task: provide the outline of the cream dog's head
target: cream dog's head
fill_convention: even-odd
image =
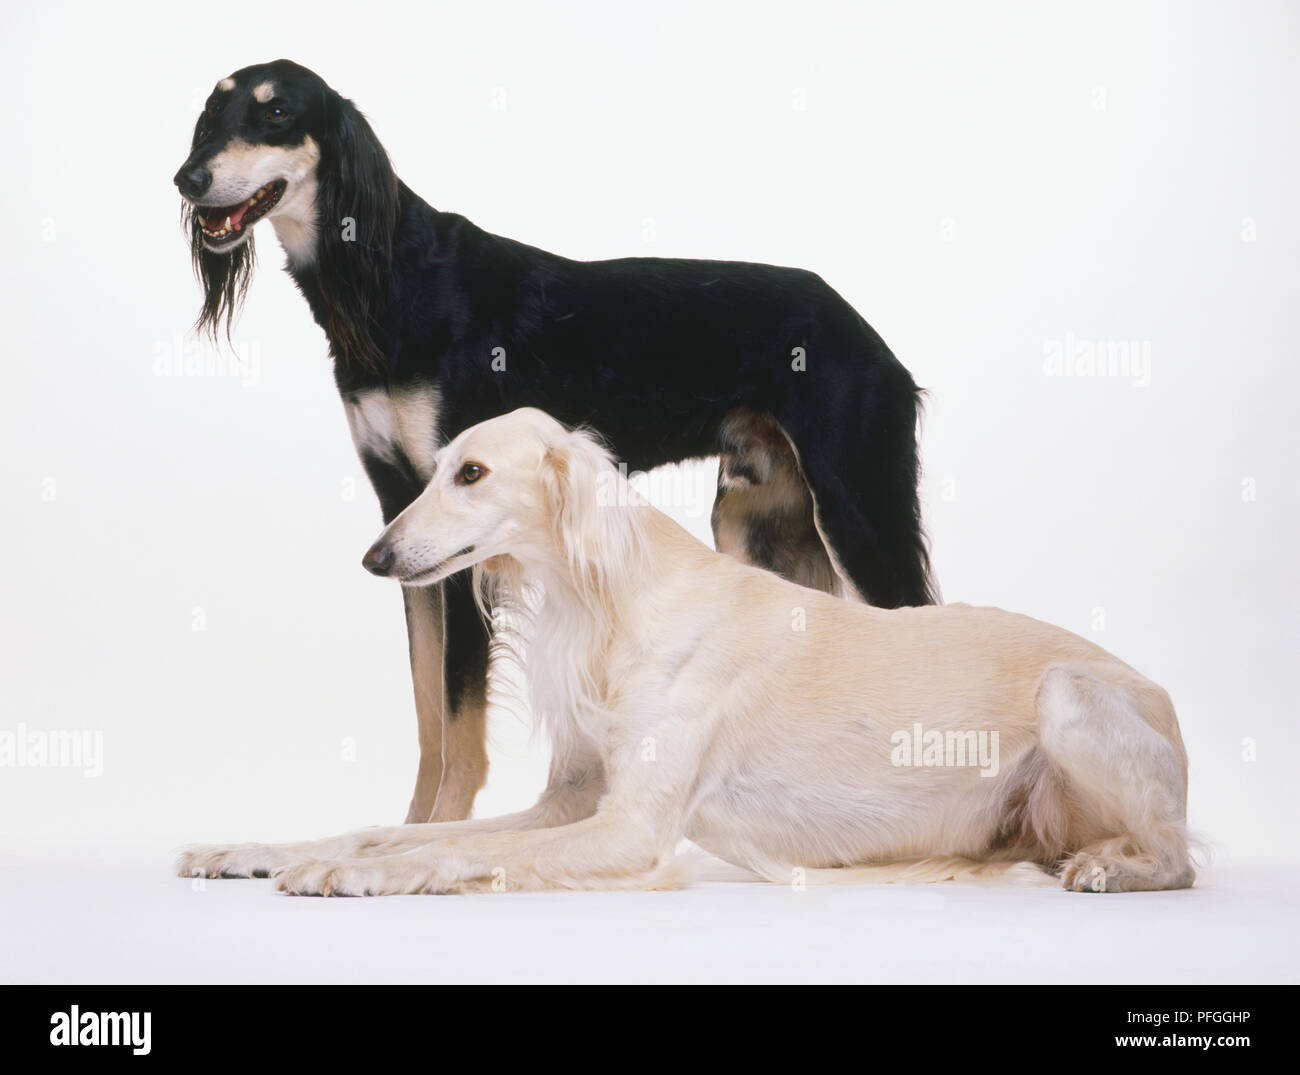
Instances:
[[[584,585],[616,568],[636,539],[624,482],[603,447],[587,433],[568,430],[542,410],[523,408],[468,428],[436,454],[433,477],[424,492],[390,523],[365,555],[362,565],[374,574],[394,578],[407,585],[429,585],[459,571],[498,557],[512,557],[528,573],[549,577],[562,576]]]

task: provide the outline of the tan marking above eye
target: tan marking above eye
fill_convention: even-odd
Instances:
[[[234,89],[236,84],[234,79],[231,77],[227,77],[218,82],[216,89],[222,92],[228,92]]]
[[[269,81],[258,84],[252,91],[254,99],[260,103],[267,103],[275,96],[275,86]]]

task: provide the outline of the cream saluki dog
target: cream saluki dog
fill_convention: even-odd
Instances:
[[[599,443],[528,408],[470,427],[438,453],[431,485],[389,525],[364,559],[370,571],[425,586],[474,564],[493,598],[531,619],[526,664],[534,712],[548,727],[554,750],[548,787],[534,808],[498,819],[377,828],[311,843],[191,849],[179,861],[183,876],[274,875],[278,889],[292,894],[354,895],[515,889],[649,887],[672,883],[675,849],[682,837],[772,880],[842,881],[990,877],[1027,862],[1040,880],[1055,872],[1068,890],[1115,891],[1187,887],[1194,881],[1185,834],[1186,757],[1173,708],[1165,692],[1102,649],[1063,630],[1001,610],[956,605],[887,611],[826,596],[713,552],[633,494]]]

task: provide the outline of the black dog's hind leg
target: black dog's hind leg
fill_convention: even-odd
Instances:
[[[727,415],[719,432],[719,467],[717,493],[711,519],[716,548],[745,562],[771,571],[801,585],[842,596],[845,590],[816,529],[813,501],[787,437],[772,416],[741,407]]]
[[[793,442],[814,501],[817,525],[837,567],[868,603],[885,608],[930,604],[938,600],[931,581],[917,490],[919,467],[916,439],[918,391],[908,372],[891,357],[873,360],[867,378],[846,391],[843,385],[816,383],[810,369],[808,388],[815,392],[816,409],[807,402],[782,417],[782,424]]]

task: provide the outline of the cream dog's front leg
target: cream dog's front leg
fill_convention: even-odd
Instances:
[[[327,839],[281,844],[198,845],[181,851],[176,864],[179,876],[218,878],[264,877],[284,867],[320,861],[390,855],[431,844],[437,841],[505,831],[541,829],[564,825],[592,815],[605,788],[603,768],[593,751],[576,748],[561,765],[553,765],[546,790],[532,808],[490,819],[369,828]]]
[[[274,871],[276,889],[292,895],[378,895],[581,888],[664,887],[671,883],[669,869],[685,825],[689,790],[698,774],[700,729],[676,727],[671,733],[672,748],[646,754],[639,745],[646,741],[641,735],[605,765],[611,772],[610,789],[594,816],[569,824],[547,829],[479,834],[436,841],[404,852],[369,858],[313,862]]]
[[[672,858],[675,838],[659,838],[644,819],[621,809],[602,809],[593,817],[560,828],[481,835],[437,843],[398,854],[347,861],[322,861],[278,870],[272,874],[277,890],[294,895],[350,896],[532,890],[570,888],[657,887]]]

